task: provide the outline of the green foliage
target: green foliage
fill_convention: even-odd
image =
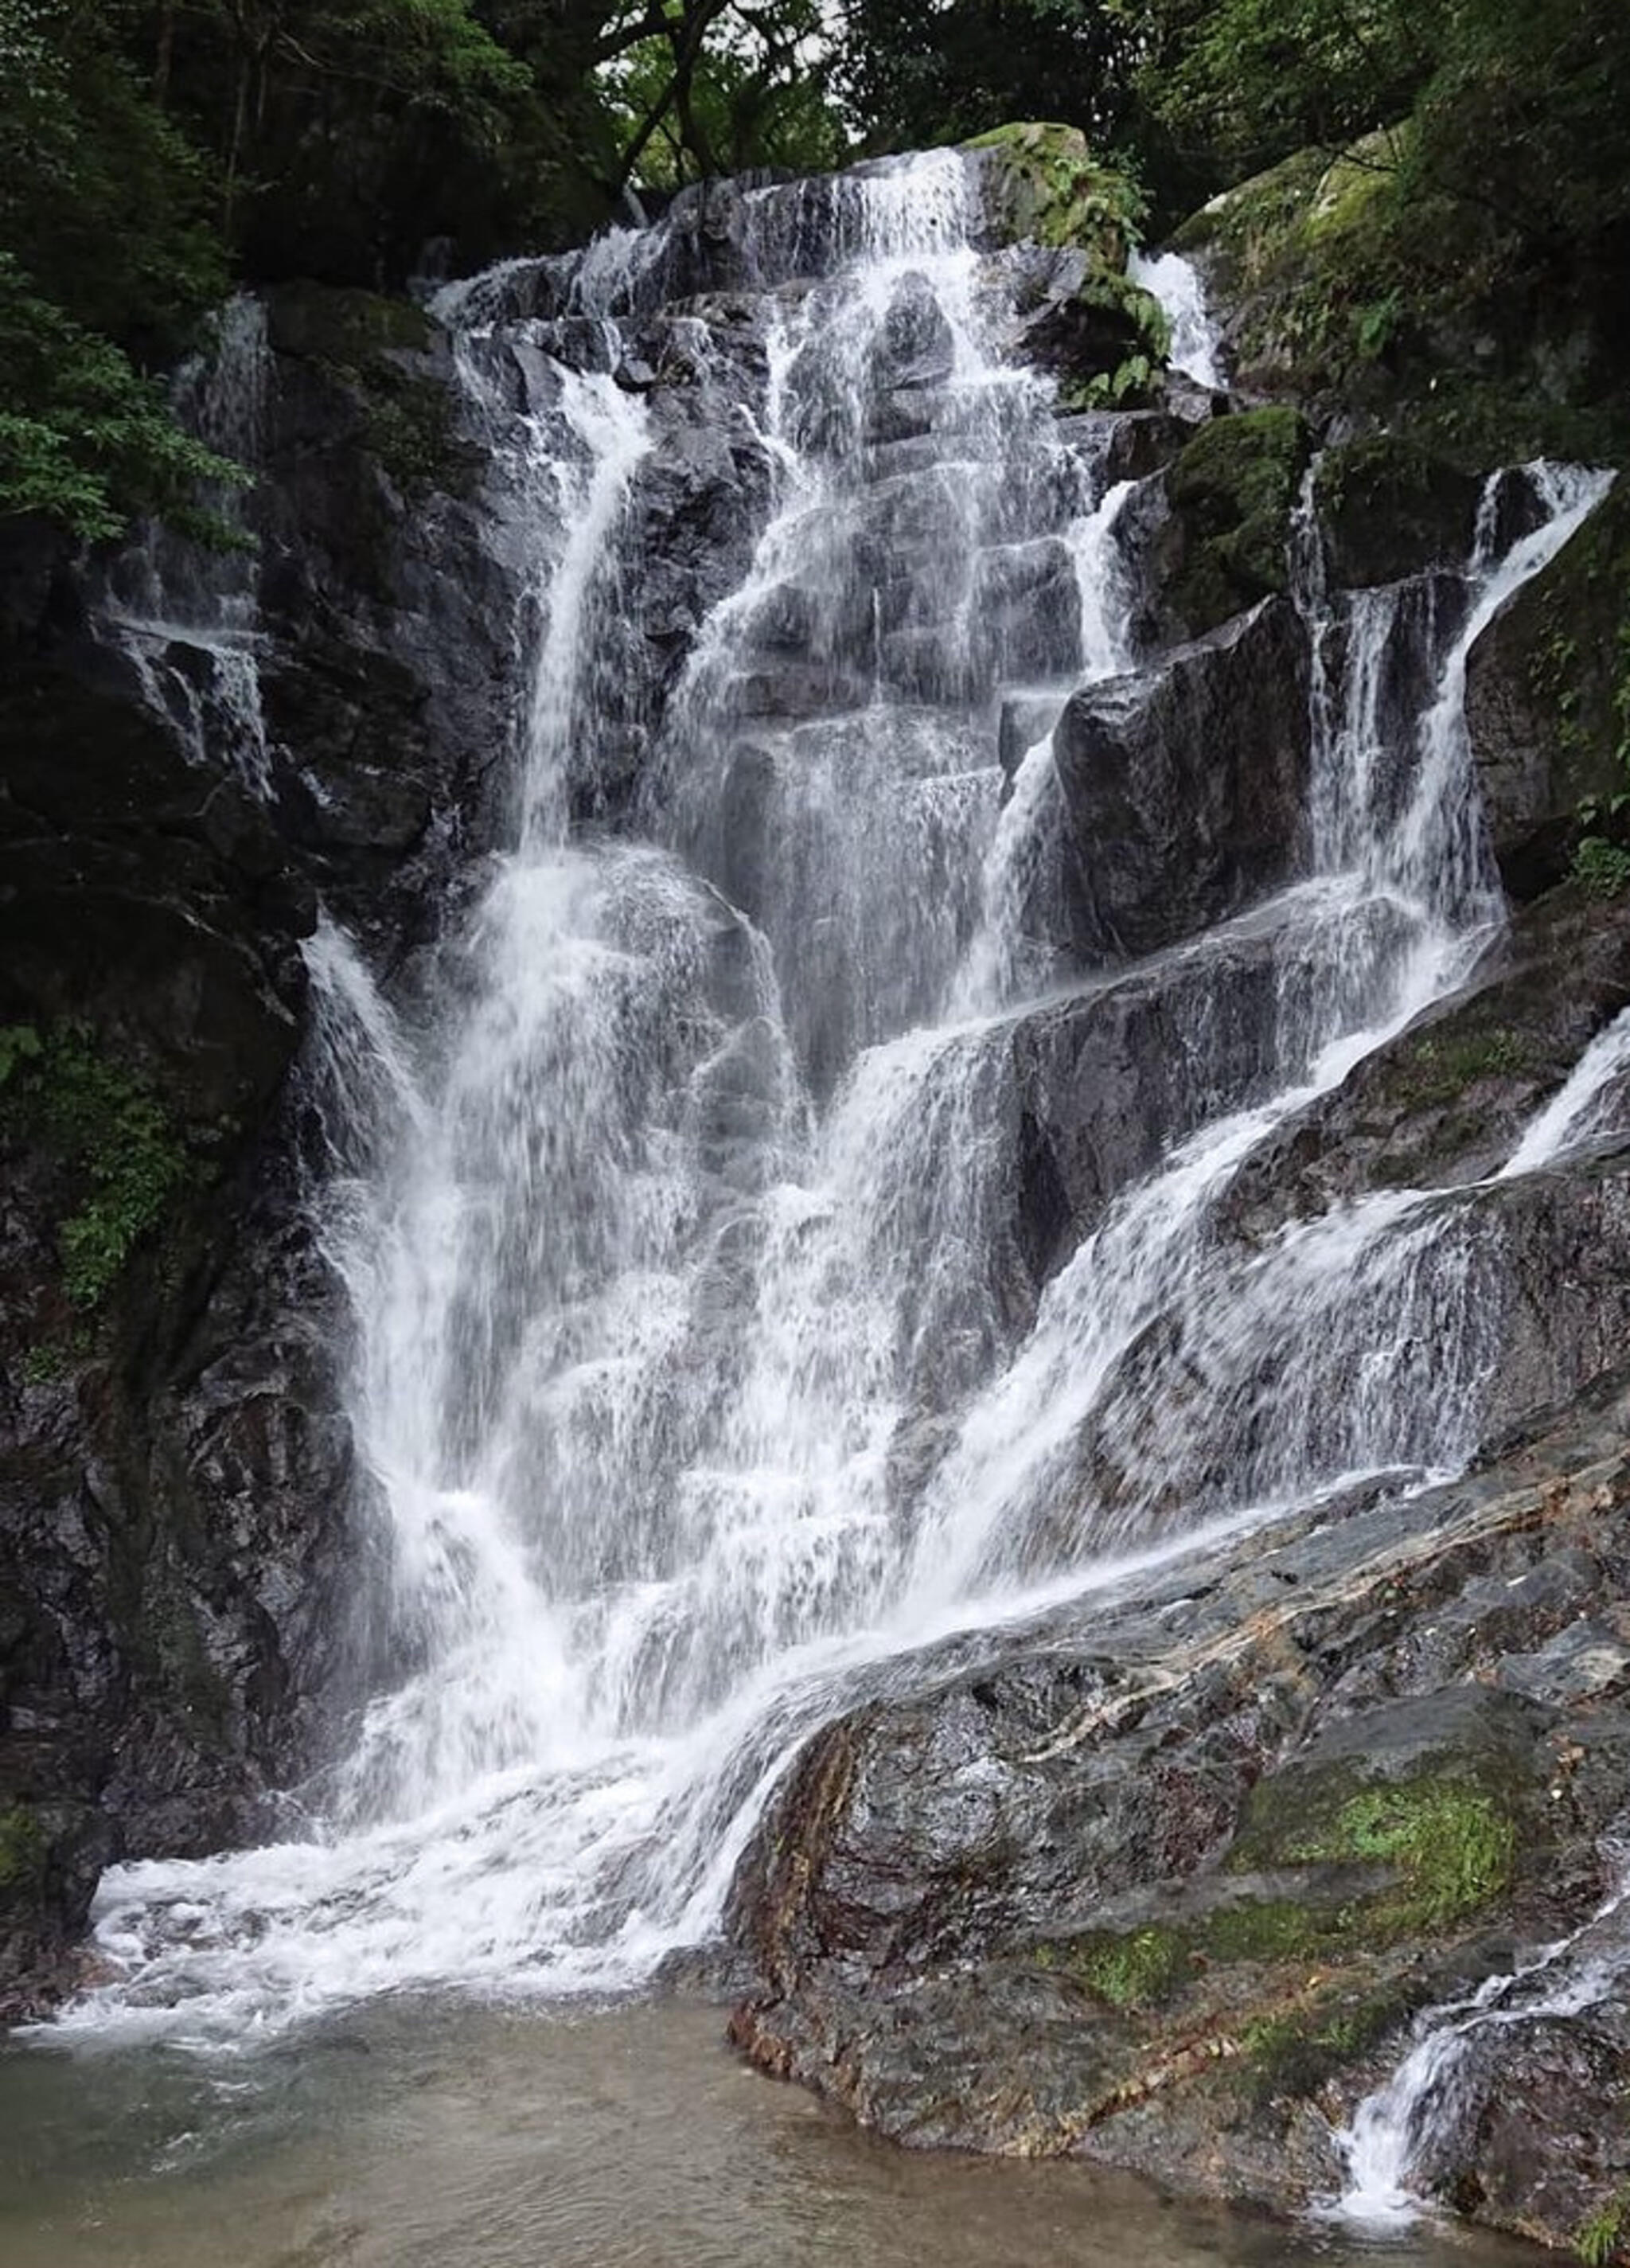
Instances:
[[[963,145],[971,151],[993,153],[996,199],[1007,232],[1054,248],[1082,247],[1097,254],[1102,276],[1124,284],[1121,273],[1128,247],[1138,240],[1145,210],[1142,192],[1127,170],[1096,159],[1078,128],[1054,122],[1028,121],[1006,124],[973,137]]]
[[[1155,40],[1142,77],[1151,111],[1184,136],[1199,136],[1237,172],[1263,166],[1312,143],[1338,150],[1375,123],[1403,113],[1428,75],[1431,54],[1421,39],[1437,1],[1363,0],[1355,8],[1343,0],[1170,0],[1154,11]]]
[[[1258,293],[1241,345],[1244,369],[1362,401],[1405,394],[1440,436],[1499,456],[1524,438],[1561,439],[1558,412],[1590,412],[1624,434],[1623,377],[1630,341],[1621,313],[1630,298],[1630,14],[1615,0],[1163,0],[1144,70],[1143,97],[1171,133],[1200,144],[1226,179],[1273,163],[1223,209],[1200,220],[1245,291]],[[1289,192],[1289,206],[1276,217],[1264,210]]]
[[[1609,2268],[1624,2257],[1624,2241],[1630,2220],[1630,2192],[1621,2189],[1577,2227],[1572,2237],[1574,2250],[1585,2268]]]
[[[800,172],[821,171],[844,162],[850,136],[813,61],[826,45],[824,14],[817,0],[782,0],[774,10],[666,0],[661,29],[638,40],[603,72],[601,87],[613,134],[624,149],[634,151],[633,177],[642,188],[670,189],[701,175],[773,165]]]
[[[48,1853],[47,1838],[37,1819],[25,1806],[14,1805],[0,1813],[0,1896],[36,1890],[42,1881]]]
[[[135,11],[121,5],[91,10],[65,0],[0,0],[11,37],[0,33],[0,247],[74,326],[113,340],[140,364],[173,359],[192,342],[199,318],[226,292],[230,268],[217,224],[218,182],[208,158],[154,102],[139,65],[121,42],[120,33],[134,28]]]
[[[980,133],[1002,119],[1060,116],[1102,141],[1118,134],[1125,122],[1143,32],[1133,15],[1112,0],[941,0],[934,6],[901,7],[896,0],[848,0],[839,12],[834,73],[844,101],[872,148],[926,147]]]
[[[1604,902],[1619,895],[1630,886],[1630,850],[1599,835],[1585,835],[1575,850],[1571,868],[1572,879],[1591,897]]]
[[[1061,389],[1061,401],[1067,409],[1136,408],[1149,397],[1166,361],[1170,348],[1170,329],[1164,313],[1152,296],[1101,258],[1097,258],[1075,298],[1079,307],[1109,318],[1111,335],[1118,331],[1127,348],[1112,365]]]
[[[42,1051],[42,1043],[38,1030],[27,1026],[0,1027],[0,1088],[4,1088],[18,1066],[37,1061]]]
[[[168,1112],[141,1079],[107,1059],[84,1028],[68,1025],[40,1036],[27,1027],[11,1027],[0,1035],[0,1062],[5,1063],[4,1106],[11,1124],[48,1146],[62,1173],[66,1195],[56,1233],[65,1294],[74,1306],[88,1313],[100,1305],[138,1243],[159,1226],[188,1172],[187,1156]]]
[[[65,1373],[69,1358],[69,1350],[61,1341],[47,1340],[30,1345],[26,1351],[20,1366],[25,1384],[41,1385],[54,1382]]]
[[[228,540],[222,520],[198,499],[201,484],[239,482],[246,476],[175,424],[158,384],[139,375],[119,347],[87,330],[33,289],[9,254],[0,251],[0,377],[5,407],[0,409],[0,517],[38,513],[57,520],[84,541],[119,535],[136,514],[154,514],[209,542]]]

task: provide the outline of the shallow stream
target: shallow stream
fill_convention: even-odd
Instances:
[[[1384,2262],[1391,2268],[1512,2268],[1538,2256],[1484,2236],[1415,2229],[1381,2245],[1340,2232],[1297,2232],[1237,2213],[1167,2201],[1143,2184],[1070,2163],[1025,2164],[914,2154],[860,2134],[803,2090],[776,2085],[744,2068],[723,2043],[717,2008],[637,2000],[588,2011],[509,2014],[425,2001],[380,2002],[239,2058],[33,2046],[0,2054],[0,2257],[8,2268],[782,2268],[824,2261],[857,2268],[1296,2268]]]

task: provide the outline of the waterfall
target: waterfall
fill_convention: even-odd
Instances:
[[[1155,256],[1134,253],[1127,264],[1130,279],[1149,292],[1163,307],[1170,326],[1170,366],[1204,388],[1215,389],[1225,384],[1218,331],[1206,304],[1201,279],[1193,263],[1177,253],[1166,252]]]
[[[1329,600],[1305,550],[1302,629],[1319,645],[1308,869],[1274,899],[1143,961],[1070,970],[1049,905],[1064,828],[1054,731],[1076,688],[1134,703],[1173,661],[1135,652],[1120,490],[1068,442],[1048,382],[1003,358],[1002,278],[974,254],[970,169],[942,154],[746,194],[738,257],[765,305],[753,350],[709,365],[764,467],[766,505],[745,571],[710,613],[658,717],[632,810],[614,826],[583,823],[624,688],[616,664],[634,524],[666,446],[643,395],[555,360],[556,324],[637,325],[684,272],[686,202],[655,232],[616,232],[576,259],[512,263],[437,300],[531,578],[515,664],[512,834],[414,1006],[390,1010],[336,932],[312,946],[326,1082],[341,1120],[325,1229],[356,1320],[350,1414],[381,1522],[383,1679],[334,1764],[305,1792],[305,1837],[191,1864],[152,1859],[112,1870],[94,1911],[110,1976],[66,2011],[70,2029],[208,2042],[259,2035],[365,1993],[419,1987],[553,1993],[628,1985],[716,1926],[736,1857],[797,1743],[857,1689],[939,1635],[991,1627],[1367,1474],[1423,1475],[1468,1454],[1488,1357],[1476,1246],[1434,1192],[1390,1192],[1245,1248],[1219,1211],[1243,1161],[1464,971],[1497,915],[1460,712],[1474,628],[1567,537],[1600,484],[1541,468],[1529,477],[1544,526],[1497,557],[1486,517],[1454,622],[1421,621],[1404,590]],[[1048,1065],[1150,1017],[1167,1076],[1127,1100],[1061,1256],[1039,1256],[1015,1211]],[[1428,699],[1401,703],[1387,655],[1410,639],[1427,654]]]

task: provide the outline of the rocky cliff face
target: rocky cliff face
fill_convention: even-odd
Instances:
[[[1487,483],[1464,464],[1147,370],[1164,320],[1127,283],[1124,199],[1046,129],[999,138],[971,158],[985,217],[967,249],[1007,311],[1006,351],[1059,377],[1059,444],[972,533],[952,455],[957,338],[921,277],[894,279],[863,381],[842,391],[812,351],[793,377],[811,452],[842,460],[841,561],[804,556],[742,600],[774,467],[745,407],[787,376],[778,318],[845,256],[847,208],[830,184],[692,191],[618,270],[615,326],[596,299],[594,259],[511,263],[427,309],[314,286],[231,310],[214,363],[187,376],[195,421],[253,462],[252,546],[214,563],[150,535],[121,558],[70,561],[42,534],[13,531],[0,580],[0,2012],[40,2006],[74,1975],[74,1948],[97,1872],[126,1856],[198,1853],[253,1836],[379,1667],[355,1569],[372,1547],[341,1386],[348,1322],[312,1194],[342,1165],[310,943],[340,921],[386,991],[409,1000],[429,949],[511,830],[517,741],[535,699],[545,568],[571,541],[540,470],[576,377],[595,373],[646,404],[616,575],[594,657],[596,759],[566,778],[581,825],[614,834],[661,789],[709,883],[706,968],[691,1013],[733,1034],[698,1086],[709,1204],[753,1194],[779,1059],[752,990],[797,961],[787,1040],[824,1101],[875,1026],[929,1012],[913,943],[927,930],[955,961],[984,917],[926,828],[907,904],[883,902],[868,832],[899,821],[869,766],[868,716],[951,711],[1003,688],[968,770],[1000,762],[1010,814],[1051,795],[1058,823],[997,879],[1017,975],[978,1030],[952,1035],[921,1094],[935,1136],[979,1103],[958,1297],[907,1287],[898,1331],[908,1413],[888,1444],[890,1506],[913,1517],[943,1473],[956,1412],[1130,1205],[1208,1127],[1238,1125],[1200,1228],[1072,1416],[1071,1342],[1061,1338],[1046,1489],[988,1550],[1008,1574],[1173,1543],[1246,1499],[1260,1507],[1244,1548],[1195,1550],[1014,1631],[960,1641],[880,1675],[803,1750],[753,1840],[732,1894],[738,2042],[918,2145],[1082,2154],[1282,2206],[1339,2184],[1335,2133],[1399,2060],[1416,2014],[1568,1933],[1608,1897],[1626,1798],[1630,918],[1587,872],[1567,880],[1582,797],[1606,793],[1612,671],[1575,695],[1563,646],[1602,545],[1618,541],[1617,499],[1488,618],[1491,563],[1550,523],[1543,481]],[[1619,2145],[1589,2110],[1622,2054],[1611,2015],[1523,2031],[1497,2087],[1485,2045],[1414,2179],[1467,2212],[1551,2235],[1612,2204]],[[1132,484],[1115,523],[1133,668],[1077,686],[1088,630],[1069,498],[1047,490],[1061,462]],[[1424,1012],[1329,1066],[1367,984],[1408,957],[1415,895],[1450,903],[1463,952]],[[677,706],[711,702],[704,747],[716,800],[656,779]],[[1367,1414],[1395,1398],[1398,1473],[1288,1501],[1289,1476],[1374,1465]],[[1294,1310],[1320,1362],[1286,1354],[1287,1256],[1329,1244],[1324,1301]],[[723,1242],[688,1322],[723,1333],[744,1258]],[[1455,829],[1433,802],[1433,765],[1466,759],[1482,782]],[[1573,1109],[1567,1147],[1510,1169],[1549,1105]]]

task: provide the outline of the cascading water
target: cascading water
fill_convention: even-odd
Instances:
[[[270,793],[271,775],[257,654],[259,627],[256,568],[252,548],[207,549],[150,521],[111,569],[106,599],[92,617],[133,666],[147,703],[171,726],[194,761],[203,766],[225,762],[253,795]],[[253,467],[261,453],[269,366],[265,306],[249,294],[230,300],[218,319],[213,352],[186,365],[178,381],[174,408],[179,420],[202,442],[230,460]],[[230,488],[213,496],[212,505],[226,527],[241,529],[240,497]]]
[[[312,949],[328,1081],[372,1130],[340,1160],[325,1218],[358,1323],[353,1417],[389,1534],[388,1680],[309,1803],[309,1837],[193,1865],[151,1861],[115,1870],[99,1895],[98,1941],[118,1971],[64,2017],[79,2029],[230,2039],[368,1992],[418,1985],[554,1992],[628,1984],[710,1927],[764,1797],[802,1736],[909,1648],[1111,1580],[1119,1565],[1369,1473],[1454,1462],[1468,1447],[1485,1351],[1431,1205],[1404,1192],[1242,1251],[1218,1227],[1218,1204],[1258,1144],[1460,974],[1494,915],[1459,708],[1470,637],[1594,501],[1588,477],[1534,475],[1546,526],[1501,560],[1479,549],[1459,634],[1433,645],[1434,696],[1419,717],[1383,716],[1381,653],[1404,619],[1398,593],[1349,602],[1344,670],[1318,677],[1310,875],[1270,903],[1137,967],[1104,967],[1063,991],[1039,889],[1061,821],[1050,722],[1082,681],[1134,699],[1141,684],[1117,527],[1126,497],[1060,440],[1049,387],[996,349],[999,284],[971,252],[971,170],[946,154],[750,196],[743,260],[775,308],[736,408],[764,457],[772,502],[747,574],[706,622],[644,770],[635,836],[578,829],[611,703],[624,519],[659,451],[641,396],[549,359],[550,323],[589,318],[614,360],[618,322],[663,289],[664,233],[613,238],[573,263],[520,263],[443,295],[477,422],[507,434],[499,464],[535,522],[537,625],[519,728],[513,838],[409,1030],[332,930]],[[1090,1026],[1139,986],[1160,999],[1187,1069],[1148,1154],[1039,1295],[1017,1256],[1012,1191],[1024,1129],[1024,1052],[1062,1016]],[[1435,1375],[1377,1381],[1377,1316],[1448,1349]],[[518,417],[489,351],[497,336],[527,347],[530,407]],[[1245,1039],[1218,1009],[1242,966],[1258,971]],[[1030,720],[1006,779],[995,750],[1002,713]],[[1311,574],[1303,598],[1318,643],[1329,612]]]
[[[1346,2184],[1340,2197],[1324,2210],[1325,2216],[1387,2230],[1406,2226],[1425,2210],[1424,2198],[1410,2185],[1429,2160],[1439,2136],[1450,2136],[1464,2113],[1467,2059],[1473,2047],[1513,2028],[1577,2015],[1599,2004],[1620,1986],[1630,1956],[1614,1924],[1630,1896],[1630,1879],[1623,1874],[1621,1852],[1619,1883],[1597,1911],[1569,1935],[1538,1949],[1512,1971],[1488,1977],[1472,1993],[1432,2011],[1417,2023],[1415,2043],[1387,2082],[1357,2105],[1351,2121],[1336,2137],[1345,2165]]]
[[[1128,263],[1129,276],[1158,300],[1167,317],[1170,331],[1171,367],[1208,389],[1216,389],[1224,384],[1217,333],[1207,309],[1202,282],[1196,268],[1180,254],[1168,252],[1153,256],[1134,253]]]

